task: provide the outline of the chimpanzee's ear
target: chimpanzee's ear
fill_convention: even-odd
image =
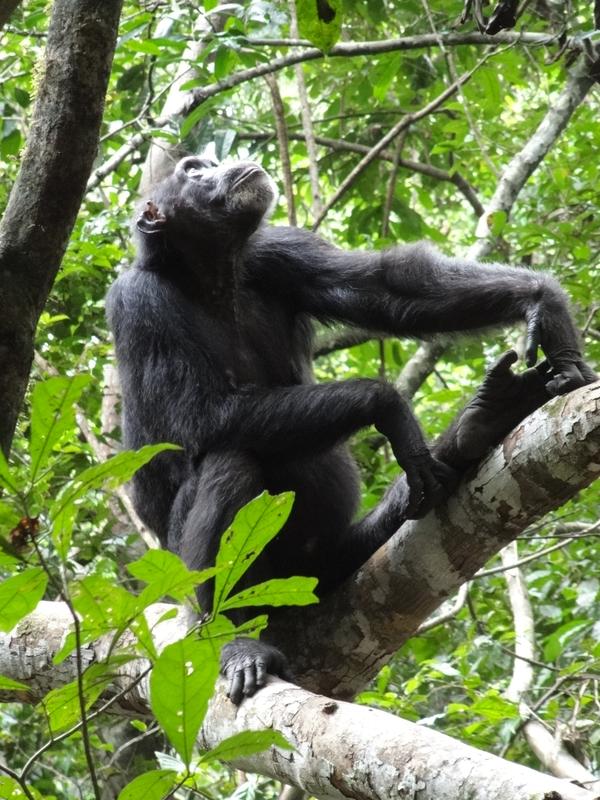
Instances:
[[[163,231],[167,221],[164,215],[152,201],[148,201],[145,209],[141,214],[136,221],[136,229],[145,234],[155,234]]]

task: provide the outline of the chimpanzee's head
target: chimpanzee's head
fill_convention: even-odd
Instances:
[[[189,155],[178,162],[172,174],[156,186],[136,222],[136,227],[148,245],[158,244],[160,240],[180,245],[195,244],[228,249],[242,245],[255,230],[274,204],[277,195],[274,182],[258,164],[248,161],[219,165],[209,159]]]

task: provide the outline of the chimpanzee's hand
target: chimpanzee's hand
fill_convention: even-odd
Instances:
[[[458,456],[466,462],[476,461],[483,457],[489,449],[497,444],[528,415],[541,406],[549,399],[548,386],[556,379],[555,372],[546,360],[536,367],[521,373],[513,373],[511,367],[518,359],[517,353],[512,350],[504,354],[488,372],[483,383],[457,420],[455,437]]]
[[[541,309],[531,315],[527,325],[526,364],[530,367],[536,365],[538,346],[542,347],[553,372],[553,376],[546,384],[546,391],[549,396],[561,395],[598,380],[598,376],[594,371],[584,360],[580,351],[576,345],[559,345],[555,342],[547,343],[542,328]],[[559,327],[562,321],[558,318],[554,324]]]
[[[449,496],[455,488],[459,480],[459,475],[452,467],[438,460],[428,451],[412,458],[405,466],[406,478],[409,491],[408,502],[405,512],[407,519],[420,519]]]
[[[228,688],[227,695],[235,705],[239,705],[244,697],[252,696],[258,689],[265,685],[267,674],[276,675],[287,681],[294,681],[285,656],[278,649],[261,641],[244,637],[240,637],[224,645],[221,652],[221,672],[228,681]]]

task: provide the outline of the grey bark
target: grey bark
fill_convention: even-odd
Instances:
[[[25,154],[0,227],[0,448],[8,452],[29,376],[36,325],[49,293],[72,231],[96,152],[105,96],[115,45],[122,0],[54,0],[45,58]]]
[[[492,556],[528,526],[590,484],[600,475],[600,381],[553,401],[526,419],[480,466],[475,476],[465,480],[450,500],[420,521],[408,522],[352,578],[317,606],[287,610],[272,616],[268,632],[273,641],[287,654],[304,687],[335,697],[350,698],[365,685],[437,607]]]
[[[237,708],[226,698],[223,686],[219,685],[198,740],[201,749],[211,748],[227,737],[242,731],[272,728],[281,732],[295,748],[292,752],[273,749],[232,762],[236,768],[268,775],[304,790],[322,800],[382,800],[406,800],[417,797],[426,800],[598,800],[598,795],[569,783],[504,760],[461,743],[439,733],[376,709],[331,700],[273,678],[267,686]],[[72,656],[56,668],[51,658],[63,641],[70,615],[64,604],[44,602],[10,634],[0,634],[0,673],[30,683],[33,695],[17,699],[31,700],[43,685],[46,690],[75,677],[75,665]],[[155,625],[166,606],[160,605],[149,608],[148,620],[158,647],[178,638],[182,632],[175,619]],[[119,710],[140,714],[148,711],[148,683],[143,680]],[[145,665],[142,659],[127,665],[125,682],[138,676]],[[88,645],[83,653],[86,664],[101,656],[101,647]]]

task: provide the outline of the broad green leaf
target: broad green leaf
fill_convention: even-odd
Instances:
[[[560,627],[546,639],[546,643],[544,647],[544,657],[548,662],[557,659],[571,640],[593,624],[593,619],[586,620],[581,619],[574,620]]]
[[[72,377],[52,377],[36,384],[33,389],[31,407],[31,432],[29,446],[31,461],[31,479],[34,483],[40,469],[44,467],[53,449],[64,433],[75,426],[75,405],[84,389],[91,379],[90,375],[77,375]]]
[[[27,800],[27,797],[17,782],[11,777],[4,775],[0,775],[0,797],[3,800]]]
[[[201,571],[189,570],[184,563],[177,555],[165,550],[149,550],[138,560],[128,565],[127,570],[134,577],[147,583],[139,598],[140,607],[145,607],[167,596],[180,601],[184,601],[186,597],[193,593],[196,586],[214,576],[217,568],[211,568]]]
[[[48,577],[41,567],[32,567],[12,577],[3,580],[0,586],[0,630],[8,632],[22,619],[34,610],[43,596],[48,582]]]
[[[219,658],[211,643],[195,638],[187,637],[166,647],[160,655],[153,668],[150,679],[151,707],[156,718],[171,742],[185,763],[189,766],[197,735],[205,715],[209,700],[213,693],[215,682],[219,673]]]
[[[498,723],[504,720],[517,718],[519,715],[518,707],[513,703],[505,699],[491,691],[472,704],[471,711],[494,723]]]
[[[163,800],[166,796],[170,796],[170,791],[177,785],[178,781],[177,773],[170,770],[153,770],[137,777],[123,788],[118,796],[118,800]]]
[[[285,579],[273,579],[253,586],[230,597],[221,604],[221,610],[251,606],[257,606],[268,605],[272,606],[295,605],[306,605],[318,602],[318,598],[313,592],[318,582],[316,578],[292,577]]]
[[[51,731],[55,734],[76,724],[80,719],[80,706],[78,682],[74,681],[52,690],[44,697],[40,704],[44,709]],[[110,663],[94,663],[84,673],[82,677],[82,686],[86,711],[92,706],[114,679],[116,667],[134,658],[134,655],[113,657]]]
[[[86,644],[112,631],[124,631],[137,616],[137,597],[99,575],[90,575],[71,584],[71,595],[74,608],[81,615],[80,635],[82,644]],[[61,649],[53,658],[55,664],[61,663],[73,650],[76,644],[74,634],[69,632]]]
[[[70,545],[73,526],[78,510],[78,504],[89,491],[101,488],[114,489],[131,479],[134,474],[160,452],[181,449],[176,445],[166,443],[146,446],[136,451],[124,451],[102,463],[94,465],[83,471],[65,486],[49,510],[52,523],[51,534],[60,556],[65,559]]]
[[[293,493],[285,493],[274,496],[264,492],[238,511],[232,523],[222,536],[216,561],[216,565],[219,570],[215,578],[214,609],[218,611],[222,602],[227,598],[241,577],[260,554],[264,548],[276,535],[288,518],[293,502]]]
[[[0,690],[28,690],[28,686],[20,682],[14,680],[6,676],[0,675]]]
[[[201,756],[200,763],[217,759],[222,761],[255,754],[274,746],[287,750],[293,750],[294,748],[279,731],[268,729],[256,731],[246,731],[230,736],[215,747]]]
[[[308,39],[317,47],[324,51],[330,50],[340,37],[342,22],[342,11],[343,7],[342,0],[296,0],[296,8],[300,35]]]

